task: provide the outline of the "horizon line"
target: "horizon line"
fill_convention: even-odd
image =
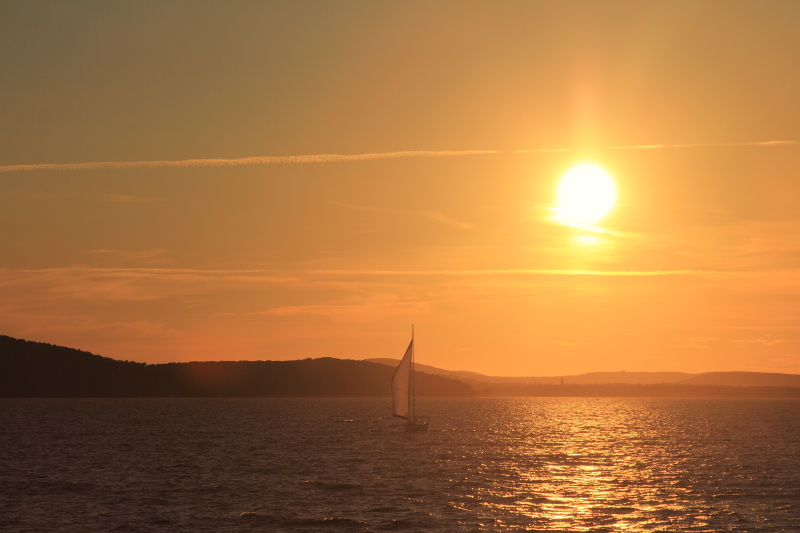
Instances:
[[[762,374],[800,376],[800,373],[756,370],[719,370],[696,372],[690,372],[678,370],[598,370],[567,374],[543,375],[496,375],[467,370],[452,370],[428,364],[421,364],[437,370],[452,373],[470,373],[489,378],[501,379],[505,378],[518,379],[545,378],[553,379],[585,376],[593,374],[684,374],[692,376],[698,376],[708,374]],[[206,363],[294,362],[307,360],[334,359],[348,361],[371,362],[378,364],[375,360],[384,360],[399,361],[399,358],[387,357],[367,357],[360,359],[343,356],[330,356],[306,357],[294,359],[211,359],[183,361],[172,361],[155,363],[119,359],[79,348],[44,341],[32,340],[0,333],[0,337],[28,343],[45,344],[52,347],[78,351],[113,360],[136,363],[142,363],[148,366],[155,365]],[[567,385],[611,385],[626,385],[626,383],[563,383]],[[684,384],[680,382],[666,382],[662,383],[639,383],[638,385],[650,386]],[[762,385],[748,385],[744,387],[765,387]],[[727,386],[725,385],[698,385],[702,386]],[[793,385],[783,386],[793,388]]]

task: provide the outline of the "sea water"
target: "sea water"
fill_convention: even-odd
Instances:
[[[418,411],[432,418],[428,433],[403,432],[402,421],[391,419],[389,399],[0,399],[0,532],[197,532],[410,531],[453,532],[488,531],[702,531],[800,531],[800,400],[731,400],[528,398],[522,399],[418,400]]]

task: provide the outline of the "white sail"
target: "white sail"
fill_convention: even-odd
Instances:
[[[392,383],[393,412],[394,416],[410,420],[414,418],[413,385],[413,346],[414,342],[413,337],[400,363],[393,374]]]

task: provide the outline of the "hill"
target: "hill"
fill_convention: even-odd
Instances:
[[[694,375],[680,381],[679,383],[695,385],[711,385],[745,387],[800,387],[800,375],[793,374],[771,373],[743,372],[714,372]]]
[[[0,336],[0,397],[389,397],[391,377],[398,360],[376,359],[364,361],[328,358],[287,361],[230,361],[148,364],[117,360],[70,348]],[[601,372],[559,377],[498,377],[469,372],[448,371],[425,365],[417,365],[416,389],[418,397],[519,397],[534,396],[661,397],[742,398],[765,397],[800,398],[800,375],[741,372],[722,372],[699,374],[667,372]]]
[[[800,375],[792,374],[748,372],[716,372],[697,374],[674,372],[600,372],[552,377],[513,377],[489,376],[473,372],[446,370],[418,363],[415,367],[426,372],[461,380],[473,387],[480,396],[616,396],[693,397],[800,397]],[[400,360],[388,358],[375,358],[370,361],[393,367]]]
[[[393,369],[373,362],[327,358],[290,361],[239,361],[148,364],[117,360],[70,348],[0,336],[0,397],[389,397]],[[444,377],[419,372],[416,381],[417,397],[468,397],[476,395],[474,390],[465,383]]]
[[[561,383],[570,384],[596,385],[603,384],[643,384],[676,383],[694,376],[693,374],[678,372],[597,372],[576,375],[554,376],[490,376],[474,372],[464,371],[450,371],[423,364],[415,364],[415,368],[428,373],[445,376],[471,383],[482,384],[499,384],[503,383],[521,385],[545,384],[560,385]],[[390,366],[395,366],[399,363],[399,359],[385,358],[373,358],[368,361],[384,364]]]

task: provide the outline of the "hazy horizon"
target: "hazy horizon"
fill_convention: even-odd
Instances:
[[[79,349],[116,359],[153,363],[201,360],[276,360],[328,357],[361,359],[401,357],[415,325],[418,363],[497,376],[558,376],[604,371],[704,373],[742,371],[800,374],[800,120],[800,41],[795,37],[800,5],[793,1],[605,2],[226,2],[11,2],[0,3],[0,99],[5,107],[0,132],[0,221],[4,238],[0,261],[0,334]],[[564,192],[568,174],[583,167],[579,189]]]
[[[542,375],[507,375],[476,372],[469,369],[440,367],[423,363],[416,363],[416,368],[418,372],[441,371],[443,376],[452,374],[458,379],[467,379],[467,376],[458,376],[462,374],[472,374],[494,379],[519,379],[540,378],[558,380],[559,378],[587,376],[597,374],[628,374],[632,376],[651,374],[697,376],[705,374],[729,374],[733,373],[774,374],[800,376],[800,373],[766,373],[751,371],[714,371],[694,373],[666,370],[641,371],[620,369],[599,370],[588,372],[577,372],[570,374]],[[191,363],[202,362],[218,362],[222,363],[239,362],[245,363],[254,362],[292,362],[330,358],[348,361],[370,362],[392,366],[397,364],[402,359],[398,357],[377,357],[355,358],[344,356],[316,356],[310,355],[306,357],[290,359],[239,359],[233,356],[227,359],[215,359],[176,361],[159,361],[155,363],[135,360],[124,360],[133,363],[156,364]],[[66,348],[70,350],[75,350],[113,359],[122,360],[99,353],[95,353],[75,347],[52,345],[58,348]],[[28,339],[16,339],[16,340],[39,344],[39,341]]]

